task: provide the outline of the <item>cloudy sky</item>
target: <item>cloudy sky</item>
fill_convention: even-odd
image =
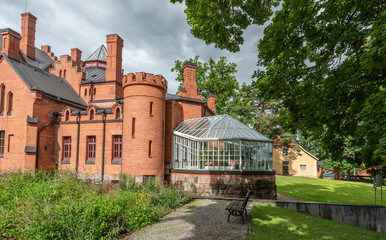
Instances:
[[[212,45],[207,45],[201,40],[194,38],[187,23],[183,4],[173,4],[166,0],[40,0],[27,0],[27,11],[37,17],[36,39],[35,46],[39,47],[47,44],[51,46],[51,50],[57,56],[70,54],[70,49],[76,47],[82,50],[82,60],[86,59],[90,54],[106,41],[106,35],[116,33],[124,39],[123,60],[123,67],[126,74],[132,72],[145,72],[163,75],[168,81],[168,93],[175,93],[179,84],[175,81],[177,73],[169,71],[174,65],[174,61],[187,59],[199,55],[202,61],[206,61],[211,57],[216,60],[221,56],[227,56],[228,60],[238,65],[236,77],[240,83],[245,82],[250,83],[252,74],[257,68],[257,44],[259,39],[263,37],[263,28],[254,26],[247,29],[244,35],[245,41],[239,53],[233,53],[217,49]],[[0,0],[0,28],[8,27],[20,33],[21,19],[20,14],[24,12],[26,0]]]

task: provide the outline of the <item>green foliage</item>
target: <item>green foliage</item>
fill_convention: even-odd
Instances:
[[[280,123],[284,128],[310,136],[327,155],[335,162],[347,161],[347,141],[352,142],[350,148],[359,149],[351,153],[351,159],[355,162],[365,162],[367,168],[373,166],[375,171],[386,171],[386,100],[385,78],[386,46],[383,41],[386,37],[386,4],[382,1],[351,0],[347,1],[284,0],[265,29],[264,38],[259,41],[258,65],[264,68],[255,73],[256,86],[266,99],[278,99],[282,101],[285,114],[281,114]],[[273,8],[278,6],[279,1],[258,1],[250,0],[232,1],[228,0],[216,1],[208,1],[172,0],[172,2],[185,2],[186,6],[185,12],[194,36],[219,47],[238,52],[242,39],[242,33],[249,25],[256,24],[261,25],[266,22],[273,13]]]
[[[280,176],[276,176],[277,192],[281,194],[305,201],[340,203],[357,204],[374,204],[374,189],[371,183],[356,182],[328,179],[320,179],[301,177]],[[377,204],[381,204],[380,197],[380,187],[377,190]],[[386,199],[386,191],[383,191],[383,199]]]
[[[210,94],[216,94],[216,110],[218,114],[223,114],[228,112],[227,106],[237,94],[237,90],[239,89],[239,85],[234,74],[237,72],[235,63],[228,63],[225,56],[221,56],[217,62],[211,58],[207,62],[203,62],[199,60],[199,56],[197,56],[193,59],[191,58],[184,61],[176,60],[175,65],[171,70],[173,73],[175,70],[178,74],[176,81],[180,83],[179,89],[181,90],[184,78],[183,71],[183,64],[187,61],[194,62],[197,66],[196,77],[196,81],[198,90],[203,96],[205,98]]]
[[[190,197],[183,192],[168,186],[161,186],[153,184],[143,185],[128,184],[134,178],[121,175],[121,180],[126,179],[127,183],[121,185],[122,189],[110,185],[100,184],[94,181],[83,182],[71,174],[37,172],[34,176],[28,173],[0,174],[0,239],[98,239],[115,239],[119,233],[136,230],[146,225],[151,224],[158,220],[161,215],[182,204],[190,201]],[[159,199],[168,199],[164,201],[153,201]]]
[[[384,234],[368,230],[321,218],[296,212],[290,209],[286,209],[270,205],[260,205],[254,205],[250,217],[249,229],[250,233],[247,239],[280,239],[284,240],[309,239],[335,239],[344,240],[359,239],[363,240],[380,239],[385,239]]]

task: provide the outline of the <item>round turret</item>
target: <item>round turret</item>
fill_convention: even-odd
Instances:
[[[123,138],[123,143],[126,147],[123,147],[122,164],[122,172],[128,175],[135,175],[138,183],[144,181],[154,176],[162,180],[164,172],[164,153],[165,97],[167,90],[167,81],[160,75],[149,74],[141,72],[142,73],[129,74],[123,78],[124,103]]]

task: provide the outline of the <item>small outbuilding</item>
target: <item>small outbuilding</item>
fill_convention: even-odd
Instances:
[[[275,174],[273,170],[273,141],[228,115],[218,115],[216,116],[206,117],[186,120],[180,123],[173,132],[173,160],[171,174],[171,179],[174,184],[178,184],[180,188],[196,196],[218,196],[237,197],[242,196],[250,189],[253,196],[258,198],[275,199],[276,195]]]

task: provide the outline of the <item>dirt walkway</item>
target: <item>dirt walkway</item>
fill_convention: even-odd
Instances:
[[[248,230],[248,224],[241,224],[241,217],[235,217],[231,216],[229,224],[227,221],[227,212],[225,208],[230,201],[220,200],[198,199],[188,204],[165,216],[158,222],[153,225],[144,227],[144,228],[126,237],[125,240],[134,239],[158,240],[159,239],[175,240],[184,239],[190,240],[199,239],[219,239],[223,240],[230,239],[236,239],[241,240],[246,238]],[[249,215],[251,210],[251,202],[247,208]]]

